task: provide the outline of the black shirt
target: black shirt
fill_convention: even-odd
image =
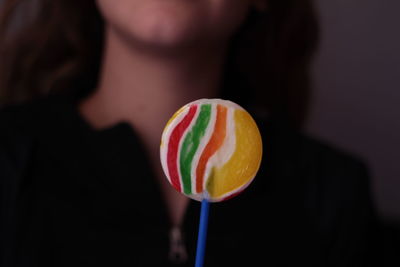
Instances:
[[[38,101],[5,109],[0,112],[0,263],[4,266],[167,266],[176,266],[168,260],[170,225],[156,180],[145,151],[135,131],[125,122],[103,130],[93,130],[82,118],[76,109],[76,103],[68,98],[51,96]],[[370,238],[374,220],[374,214],[370,197],[368,176],[364,164],[356,158],[304,135],[271,119],[256,118],[263,137],[264,156],[260,170],[253,183],[240,195],[228,201],[211,205],[205,266],[367,266]],[[183,266],[193,266],[198,226],[200,204],[191,200],[182,228],[189,259]]]

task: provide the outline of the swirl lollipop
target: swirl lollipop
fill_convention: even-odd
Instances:
[[[236,196],[248,186],[254,178],[260,166],[262,154],[262,140],[257,126],[251,115],[238,105],[230,101],[218,99],[202,99],[190,103],[178,110],[168,122],[163,132],[160,149],[161,164],[168,180],[176,190],[191,198],[202,202],[202,212],[200,226],[197,258],[203,259],[207,225],[208,207],[208,202],[219,202]],[[196,258],[196,266],[202,266],[202,262],[198,263]],[[199,250],[201,246],[203,246],[203,253]]]

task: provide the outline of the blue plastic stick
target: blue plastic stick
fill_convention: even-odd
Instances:
[[[199,229],[197,247],[195,266],[196,267],[203,267],[205,254],[206,243],[207,235],[208,221],[209,207],[210,203],[205,199],[202,200],[201,209],[200,222]]]

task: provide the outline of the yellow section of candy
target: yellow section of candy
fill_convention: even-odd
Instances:
[[[257,125],[251,116],[244,110],[235,110],[234,117],[235,122],[236,148],[232,156],[226,164],[219,168],[215,167],[210,173],[206,188],[211,198],[220,198],[225,197],[230,193],[234,193],[249,183],[254,178],[260,166],[262,155],[262,140]]]

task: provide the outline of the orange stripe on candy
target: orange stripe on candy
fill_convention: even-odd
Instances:
[[[215,125],[213,133],[201,156],[200,157],[196,171],[196,191],[199,193],[203,191],[203,186],[204,176],[206,165],[208,161],[222,145],[226,136],[227,112],[227,108],[221,105],[217,105],[217,112]]]

